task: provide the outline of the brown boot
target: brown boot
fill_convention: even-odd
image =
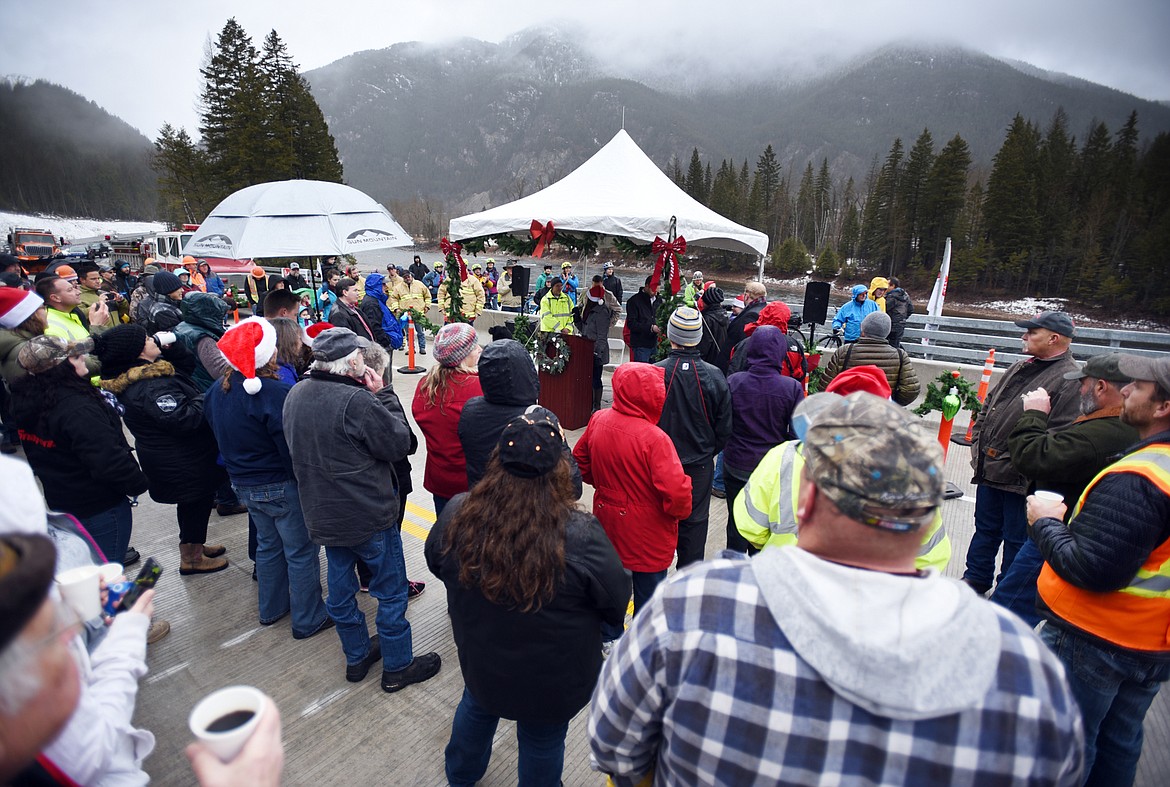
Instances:
[[[225,546],[221,545],[212,545],[204,544],[202,547],[202,553],[205,558],[215,558],[223,556],[227,550]]]
[[[180,574],[185,575],[211,573],[226,569],[229,562],[224,558],[208,558],[203,554],[203,544],[180,544],[181,560]]]
[[[156,619],[151,622],[147,636],[147,645],[153,644],[164,638],[170,633],[171,627],[167,620]]]

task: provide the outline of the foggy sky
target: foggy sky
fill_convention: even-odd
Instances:
[[[0,75],[54,81],[92,100],[154,139],[163,122],[185,127],[197,138],[199,71],[206,42],[214,39],[233,14],[258,46],[270,29],[276,29],[303,72],[358,51],[383,48],[400,41],[439,41],[465,36],[496,42],[528,26],[559,23],[582,36],[613,70],[645,68],[664,57],[710,72],[749,73],[781,65],[799,71],[899,40],[952,43],[1097,82],[1147,99],[1170,100],[1169,0],[981,0],[973,4],[932,0],[722,0],[624,0],[596,0],[573,4],[531,0],[426,0],[422,2],[347,0],[324,2],[199,0],[196,4],[137,0],[0,0],[5,39],[0,49]],[[691,82],[693,74],[679,74],[680,82]]]

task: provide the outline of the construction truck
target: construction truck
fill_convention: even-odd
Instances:
[[[11,254],[17,257],[27,272],[31,274],[41,271],[49,261],[59,253],[60,249],[57,238],[50,230],[18,227],[13,227],[8,234],[7,240]]]

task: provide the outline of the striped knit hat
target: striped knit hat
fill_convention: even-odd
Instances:
[[[436,360],[442,366],[452,368],[457,367],[472,351],[476,343],[477,337],[475,330],[472,326],[466,323],[451,323],[440,329],[435,338],[433,353]]]
[[[680,306],[672,314],[667,325],[667,335],[670,342],[683,347],[692,347],[698,345],[702,337],[702,317],[697,309],[685,306]]]

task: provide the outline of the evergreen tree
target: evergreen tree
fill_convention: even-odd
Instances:
[[[160,207],[163,220],[173,224],[201,222],[214,206],[207,182],[207,163],[203,152],[194,145],[185,129],[177,130],[165,123],[155,144],[155,154],[152,164],[158,175]]]
[[[703,166],[698,153],[697,148],[693,148],[692,155],[686,176],[685,187],[686,193],[694,199],[702,203],[706,203],[706,195],[704,187],[703,170]]]
[[[946,238],[950,237],[957,242],[956,224],[967,197],[967,182],[971,159],[969,148],[961,136],[955,135],[943,148],[935,159],[921,193],[920,206],[916,213],[920,217],[917,222],[922,240],[918,255],[921,267],[932,270],[941,263]]]
[[[1003,273],[999,285],[1028,289],[1030,274],[1029,258],[1039,241],[1039,216],[1037,204],[1037,181],[1040,139],[1036,127],[1017,114],[1007,132],[1004,143],[996,155],[988,181],[984,210],[988,238],[995,246],[999,268]]]
[[[888,270],[893,262],[897,228],[900,224],[897,198],[902,167],[903,149],[901,138],[896,138],[885,160],[873,181],[872,189],[867,197],[862,226],[861,254],[875,270]]]
[[[703,202],[709,205],[710,196],[713,189],[713,182],[710,162],[708,161],[705,166],[703,184]]]
[[[920,257],[928,211],[924,198],[935,157],[932,137],[928,129],[924,129],[911,149],[899,180],[897,200],[900,206],[897,227],[893,234],[895,240],[894,259],[889,272],[894,274],[913,260]]]
[[[210,165],[208,173],[216,192],[222,197],[248,185],[264,181],[265,158],[272,153],[265,116],[268,109],[264,78],[257,65],[257,53],[250,38],[233,17],[227,21],[216,42],[211,59],[201,71],[203,78],[201,125],[202,142]]]
[[[780,168],[771,144],[767,144],[764,152],[757,161],[749,202],[749,220],[753,226],[769,234],[769,243],[774,246],[777,241],[777,226],[775,222],[775,202],[780,180]]]
[[[802,276],[809,272],[811,259],[807,249],[796,237],[787,237],[775,251],[773,256],[777,274],[781,276],[791,277]]]
[[[1037,252],[1042,271],[1041,276],[1044,287],[1062,287],[1067,273],[1067,261],[1076,254],[1072,244],[1073,191],[1076,162],[1076,143],[1068,131],[1068,119],[1063,109],[1058,107],[1041,144],[1037,187],[1041,246]]]
[[[816,277],[828,280],[836,278],[841,269],[841,262],[839,257],[835,251],[830,247],[826,247],[818,254],[815,267],[813,273]]]
[[[816,248],[816,193],[814,179],[814,174],[811,161],[809,161],[803,174],[798,189],[796,202],[794,235],[808,248]]]

